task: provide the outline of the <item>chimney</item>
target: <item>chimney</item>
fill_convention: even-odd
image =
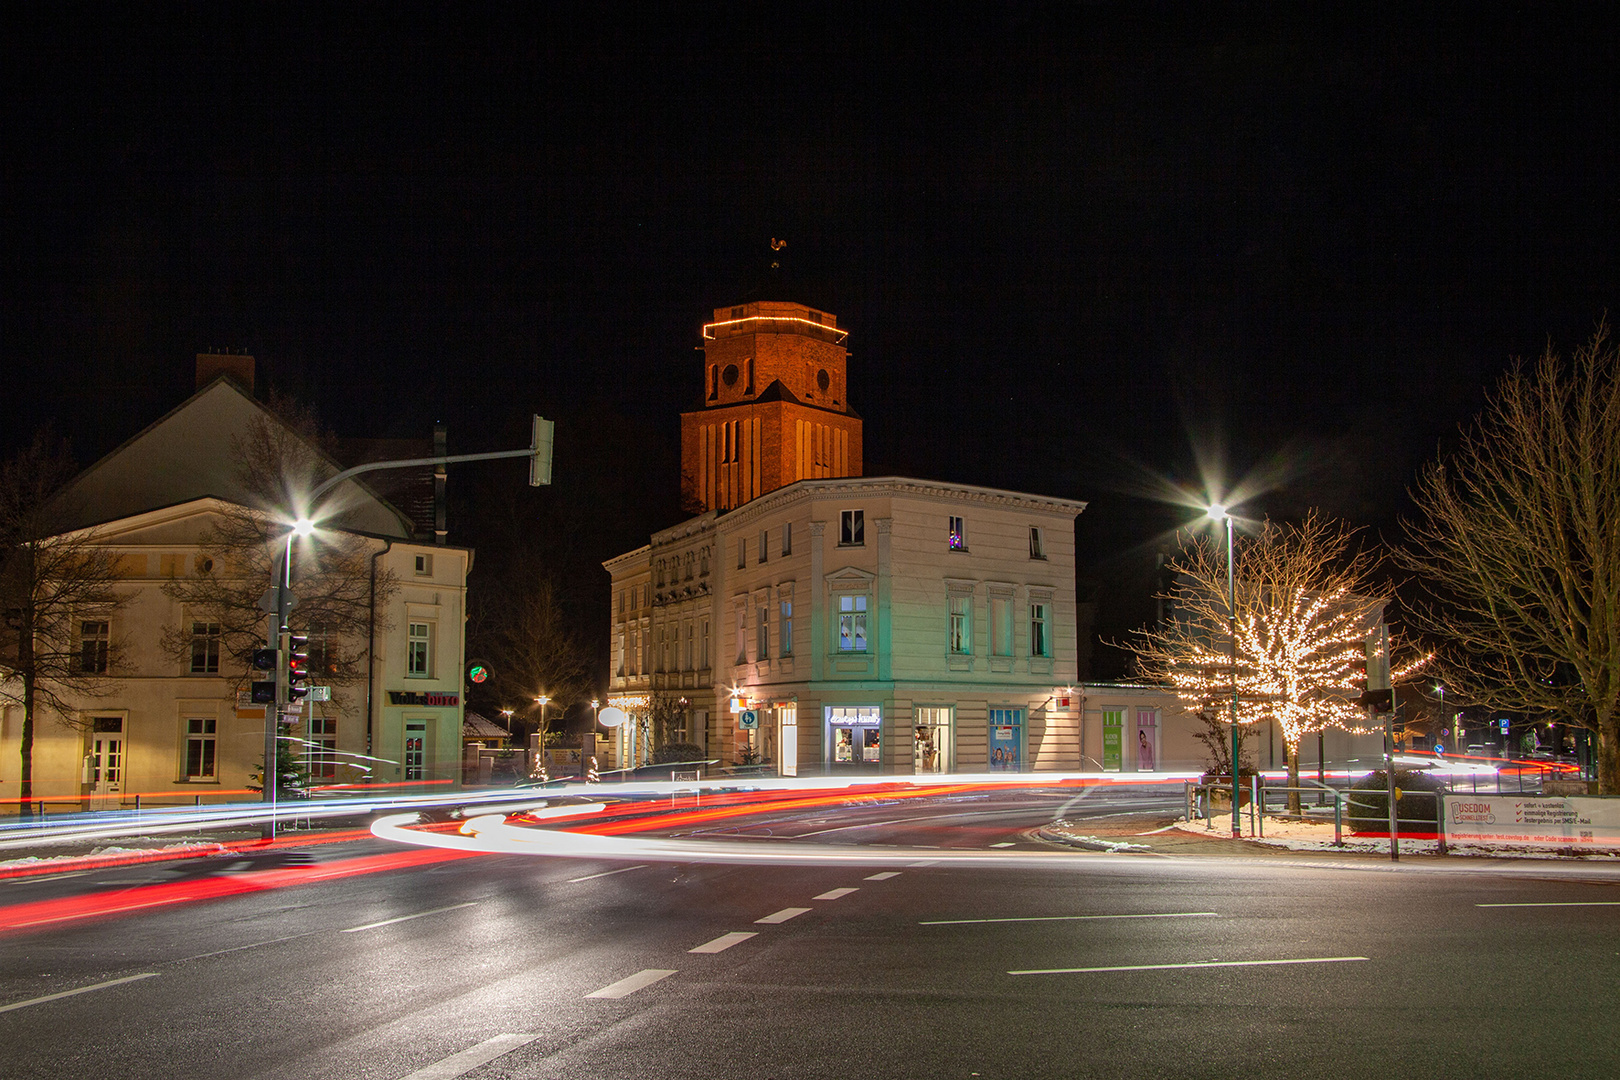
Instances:
[[[252,355],[212,352],[196,354],[196,389],[200,390],[222,374],[229,376],[251,396],[255,390],[255,359]]]

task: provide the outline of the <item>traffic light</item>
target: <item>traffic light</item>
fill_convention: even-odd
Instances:
[[[310,693],[309,676],[308,635],[289,634],[283,639],[287,642],[286,657],[286,702],[290,704],[299,702]]]
[[[262,680],[254,680],[251,684],[251,701],[255,704],[274,704],[276,700],[276,673],[279,657],[279,650],[272,648],[254,649],[251,660],[252,666],[256,671],[271,673],[271,678]]]
[[[1376,633],[1368,636],[1365,642],[1365,674],[1364,689],[1357,703],[1377,713],[1389,713],[1393,707],[1393,693],[1391,684],[1389,659],[1385,651],[1388,638]]]

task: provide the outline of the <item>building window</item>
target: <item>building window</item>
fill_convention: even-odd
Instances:
[[[991,613],[992,651],[993,655],[1008,657],[1013,655],[1013,628],[1012,599],[1008,597],[992,596],[990,603]]]
[[[1031,559],[1046,559],[1041,528],[1032,526],[1029,530],[1029,547]]]
[[[864,512],[860,510],[846,510],[841,512],[840,546],[864,546]]]
[[[192,642],[190,672],[196,674],[215,674],[219,673],[221,626],[216,622],[197,622],[192,623]]]
[[[415,576],[432,576],[432,554],[417,554],[414,559]]]
[[[781,553],[784,557],[790,555],[792,551],[792,523],[784,523],[782,530],[782,540]]]
[[[700,550],[699,560],[699,569],[700,575],[705,576],[709,574],[709,548],[705,547]]]
[[[746,538],[739,538],[737,546],[737,569],[743,569],[746,567]]]
[[[746,651],[746,611],[740,604],[736,610],[736,664],[743,664],[747,662]]]
[[[662,588],[666,584],[665,568],[665,560],[659,559],[656,565],[656,583],[657,587]]]
[[[759,533],[757,562],[762,563],[768,562],[768,547],[769,541],[768,534],[768,530],[762,529]]]
[[[624,590],[620,590],[617,597],[617,607],[618,613],[622,615],[625,611],[626,607],[626,598]]]
[[[689,622],[685,624],[685,646],[683,670],[693,670],[695,666],[695,635],[693,623]]]
[[[684,577],[686,581],[691,581],[694,576],[694,566],[695,560],[693,552],[687,552],[684,559],[685,571]]]
[[[791,598],[779,600],[779,655],[783,657],[791,656],[793,649],[793,604]]]
[[[217,721],[213,718],[192,718],[187,720],[187,735],[185,757],[185,778],[189,780],[215,779],[216,775],[216,734]]]
[[[971,596],[950,596],[949,601],[949,649],[951,653],[964,655],[972,652]]]
[[[309,724],[309,774],[313,779],[335,780],[337,765],[337,722],[335,717],[318,717],[311,717]]]
[[[80,671],[88,673],[104,674],[108,671],[110,636],[110,624],[106,621],[83,621],[81,627]]]
[[[1051,645],[1047,630],[1047,605],[1043,603],[1031,603],[1030,608],[1030,652],[1032,656],[1051,657]]]
[[[839,652],[866,652],[867,618],[867,595],[840,595],[839,600]]]
[[[408,627],[407,677],[431,677],[431,623],[410,622]]]
[[[699,623],[699,670],[706,670],[710,668],[709,651],[709,621],[705,619]]]
[[[966,551],[964,519],[958,516],[949,516],[948,521],[948,548],[953,551]]]
[[[762,605],[758,609],[757,642],[757,660],[765,660],[769,658],[769,612],[768,607]]]

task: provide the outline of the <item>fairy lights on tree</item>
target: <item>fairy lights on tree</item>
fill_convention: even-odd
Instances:
[[[1237,723],[1244,727],[1273,722],[1286,744],[1290,788],[1298,788],[1298,749],[1303,738],[1329,728],[1364,732],[1369,717],[1357,700],[1364,685],[1368,643],[1379,624],[1388,598],[1373,588],[1369,578],[1376,561],[1371,553],[1355,547],[1355,530],[1312,513],[1296,526],[1268,522],[1237,546],[1235,566]],[[1196,537],[1171,564],[1170,613],[1163,625],[1130,643],[1141,677],[1173,687],[1189,711],[1223,709],[1232,694],[1232,662],[1229,657],[1227,575],[1223,547]],[[1396,682],[1414,672],[1422,660],[1392,671]],[[1298,812],[1298,792],[1290,792],[1290,811]]]

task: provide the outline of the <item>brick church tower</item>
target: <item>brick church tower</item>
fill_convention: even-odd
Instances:
[[[716,309],[714,321],[703,327],[705,362],[703,409],[681,414],[683,504],[693,512],[730,509],[803,478],[862,476],[862,420],[849,409],[846,395],[847,333],[837,328],[835,317],[800,304],[763,301]]]

